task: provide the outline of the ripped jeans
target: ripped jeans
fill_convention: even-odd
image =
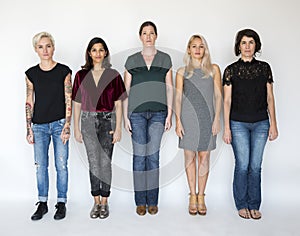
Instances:
[[[34,136],[34,156],[36,168],[36,173],[38,192],[38,197],[39,201],[45,202],[48,200],[49,180],[48,168],[49,162],[49,146],[52,137],[53,144],[56,173],[57,202],[67,202],[68,178],[68,168],[67,164],[68,158],[68,149],[69,141],[64,145],[60,137],[63,128],[65,123],[65,119],[60,119],[60,120],[48,123],[42,124],[33,124],[32,128]]]
[[[89,166],[90,181],[91,187],[91,192],[92,196],[96,196],[109,197],[110,193],[112,174],[112,168],[111,164],[112,160],[113,148],[114,146],[112,142],[114,136],[109,132],[115,130],[115,113],[111,112],[89,112],[83,111],[81,117],[81,131],[87,154]]]

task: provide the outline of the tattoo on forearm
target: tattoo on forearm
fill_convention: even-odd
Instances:
[[[70,125],[71,120],[71,116],[66,116],[66,123],[69,123]]]
[[[66,111],[66,123],[70,124],[71,120],[72,110],[72,83],[70,78],[68,79],[66,79],[65,84],[65,95]]]
[[[65,129],[64,127],[64,134],[69,135],[70,133],[70,127],[66,127]]]
[[[26,120],[27,134],[28,136],[31,127],[32,119],[32,108],[31,104],[27,103],[26,104],[25,108],[26,112]]]

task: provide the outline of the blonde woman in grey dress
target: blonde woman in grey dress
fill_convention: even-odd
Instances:
[[[176,133],[179,138],[179,148],[184,149],[185,165],[187,178],[190,191],[189,206],[189,212],[192,216],[198,214],[205,215],[207,210],[204,199],[205,193],[205,189],[209,172],[209,167],[210,151],[216,149],[216,136],[220,130],[220,117],[222,94],[221,75],[219,66],[211,63],[210,55],[207,43],[203,36],[199,35],[193,35],[190,39],[188,43],[184,59],[185,66],[178,69],[176,76],[176,91],[175,100],[176,122]],[[198,181],[198,193],[196,189]]]

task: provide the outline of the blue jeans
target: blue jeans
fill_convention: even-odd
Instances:
[[[243,208],[254,209],[259,210],[261,202],[261,168],[264,149],[268,138],[269,124],[269,120],[265,120],[252,123],[240,122],[231,120],[230,122],[232,137],[232,146],[235,158],[235,165],[233,185],[233,192],[236,208],[239,210]]]
[[[166,111],[156,112],[150,112],[131,113],[129,117],[131,123],[132,131],[133,159],[134,182],[135,198],[135,202],[137,206],[145,205],[151,206],[155,206],[158,204],[159,184],[159,153],[161,141],[164,130],[164,126],[167,113]]]
[[[57,175],[56,179],[57,197],[57,202],[67,202],[68,176],[68,168],[67,164],[68,156],[68,142],[64,145],[60,137],[63,128],[65,123],[65,119],[61,119],[50,123],[40,124],[33,124],[32,128],[34,136],[34,156],[36,168],[36,173],[38,192],[38,197],[39,201],[45,202],[48,200],[49,180],[48,168],[49,162],[49,157],[48,152],[51,139],[52,137],[54,151],[55,165]]]

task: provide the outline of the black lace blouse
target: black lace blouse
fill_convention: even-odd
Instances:
[[[223,86],[232,86],[232,93],[231,104],[230,119],[235,121],[248,122],[255,122],[264,120],[268,119],[267,102],[267,83],[273,83],[272,71],[268,63],[261,61],[259,61],[254,58],[249,62],[244,62],[241,58],[237,61],[226,67],[223,76]]]

